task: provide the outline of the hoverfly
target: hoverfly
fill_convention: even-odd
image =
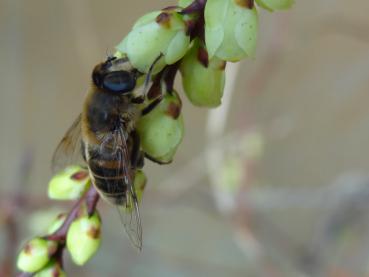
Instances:
[[[84,103],[82,111],[67,132],[56,149],[53,158],[53,169],[61,168],[73,162],[78,156],[82,157],[87,166],[92,183],[102,197],[110,203],[116,205],[121,216],[122,222],[131,241],[140,250],[142,246],[142,230],[137,197],[133,184],[133,180],[136,169],[143,168],[144,154],[140,147],[140,139],[135,127],[138,119],[156,106],[161,101],[153,101],[147,107],[140,109],[145,97],[134,95],[137,79],[144,75],[133,67],[126,56],[122,58],[110,57],[105,61],[95,66],[92,75],[92,84]]]

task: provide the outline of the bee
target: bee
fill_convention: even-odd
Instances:
[[[120,211],[121,219],[128,235],[132,242],[140,250],[142,246],[142,230],[138,202],[133,182],[136,170],[143,167],[145,153],[140,148],[140,138],[136,130],[136,123],[141,116],[149,112],[160,102],[159,98],[152,102],[145,108],[140,108],[145,96],[135,96],[137,81],[143,74],[134,68],[126,57],[120,58],[110,57],[105,61],[96,65],[92,73],[91,87],[85,100],[82,111],[62,139],[55,151],[52,162],[54,170],[64,167],[81,157],[87,166],[92,183],[101,196],[110,203],[116,205]]]

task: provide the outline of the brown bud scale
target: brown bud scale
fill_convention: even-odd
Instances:
[[[66,214],[60,213],[62,214],[58,214],[57,216],[57,220],[58,220],[62,219],[66,217]]]
[[[207,68],[209,64],[208,53],[206,49],[202,47],[199,47],[198,51],[197,56],[198,61],[205,67]]]
[[[24,248],[24,252],[28,255],[31,255],[32,251],[32,248],[30,244],[28,243],[27,243]]]
[[[173,118],[173,119],[177,119],[179,117],[181,110],[181,106],[177,104],[172,102],[173,103],[170,103],[167,110],[167,114]]]
[[[86,171],[80,171],[78,172],[77,172],[71,176],[71,179],[75,180],[80,181],[88,177],[88,172]]]
[[[156,22],[160,25],[164,27],[169,29],[171,27],[170,23],[170,19],[171,15],[170,14],[166,12],[163,12],[159,14],[156,18]]]
[[[252,9],[254,6],[254,0],[235,0],[235,3],[240,6],[244,8],[247,8]]]
[[[225,70],[226,66],[226,62],[224,61],[222,61],[222,62],[218,68],[220,70]]]
[[[88,236],[94,239],[98,239],[100,236],[100,228],[97,228],[93,227],[89,229],[87,233]]]

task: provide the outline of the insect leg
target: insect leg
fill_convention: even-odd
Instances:
[[[132,102],[132,103],[136,104],[140,104],[144,103],[145,99],[144,96],[140,95],[141,96],[136,97],[131,100]]]
[[[163,98],[163,96],[161,95],[153,101],[142,110],[141,113],[143,115],[145,115],[152,111],[162,100]]]

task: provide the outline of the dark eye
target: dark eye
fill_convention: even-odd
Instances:
[[[123,93],[128,92],[133,90],[136,84],[136,81],[133,75],[126,71],[115,71],[113,72],[107,73],[103,78],[103,87],[109,91]]]

